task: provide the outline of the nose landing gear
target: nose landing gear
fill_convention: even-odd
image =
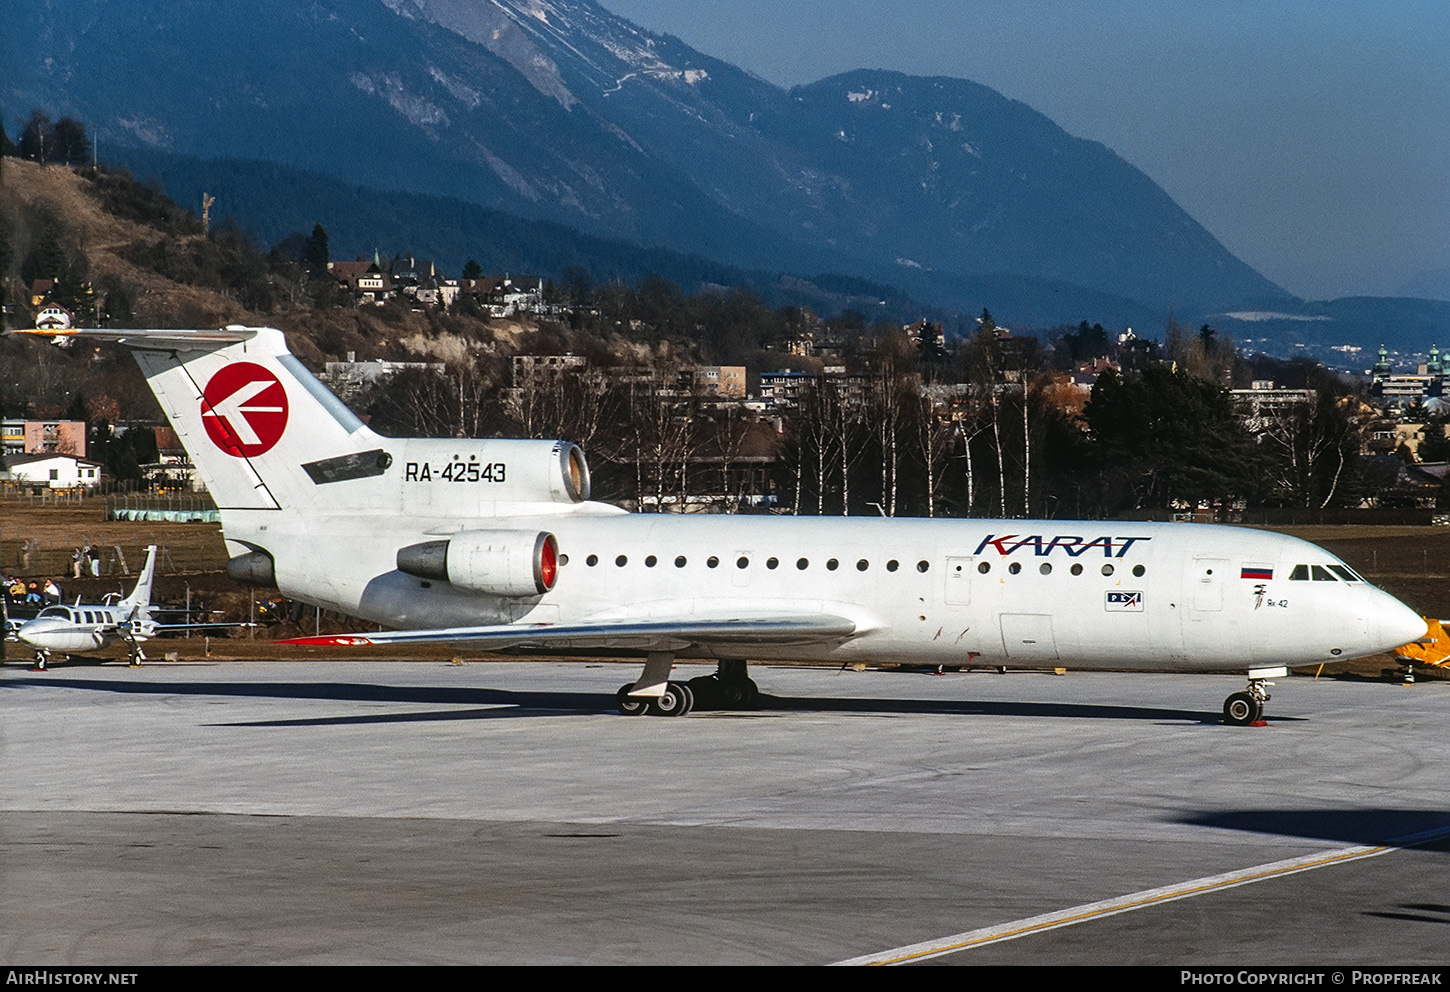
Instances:
[[[1287,674],[1287,669],[1274,669],[1272,670],[1250,670],[1246,690],[1229,695],[1225,701],[1223,708],[1224,723],[1231,726],[1247,726],[1259,722],[1263,713],[1264,705],[1272,698],[1265,689],[1273,683],[1267,680],[1271,677],[1281,677]]]

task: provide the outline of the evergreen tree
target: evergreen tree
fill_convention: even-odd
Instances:
[[[50,157],[52,161],[68,165],[85,164],[91,156],[91,145],[83,124],[71,117],[66,116],[56,122],[50,133]]]
[[[1177,500],[1191,505],[1207,501],[1248,496],[1256,487],[1258,465],[1249,441],[1234,413],[1228,393],[1217,383],[1157,364],[1134,374],[1120,375],[1109,372],[1099,377],[1084,412],[1101,486],[1101,511],[1109,514],[1132,508],[1152,507],[1167,508]]]
[[[49,158],[49,143],[51,139],[52,122],[47,113],[39,109],[34,109],[31,114],[22,132],[19,148],[20,157],[46,165]]]
[[[330,258],[328,234],[321,223],[317,223],[306,245],[304,253],[303,262],[314,277],[325,275]]]

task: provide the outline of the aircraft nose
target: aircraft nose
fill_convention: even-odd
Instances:
[[[1387,650],[1407,644],[1427,635],[1427,625],[1423,617],[1397,599],[1387,594],[1382,594],[1382,599],[1372,608],[1370,616],[1370,630],[1381,650]]]
[[[16,632],[16,637],[20,642],[32,647],[37,647],[34,638],[43,637],[54,629],[57,625],[53,618],[46,618],[29,621],[21,625]]]

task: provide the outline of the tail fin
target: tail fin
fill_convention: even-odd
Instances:
[[[143,613],[150,607],[157,547],[153,544],[147,547],[147,557],[138,581],[131,593],[117,605],[128,616],[138,609]]]
[[[10,332],[109,340],[129,346],[165,413],[220,510],[228,541],[276,556],[282,552],[275,539],[280,521],[272,514],[246,512],[286,510],[293,532],[306,534],[304,520],[353,515],[449,521],[567,511],[589,499],[589,476],[583,454],[576,445],[550,440],[383,438],[373,432],[289,352],[281,330],[231,326],[218,330],[140,330],[88,329]]]
[[[220,509],[276,509],[306,506],[329,509],[341,487],[319,493],[317,483],[322,477],[361,478],[382,474],[388,463],[377,437],[288,351],[282,332],[271,328],[230,327],[218,332],[135,332],[115,335],[132,348],[149,384]]]

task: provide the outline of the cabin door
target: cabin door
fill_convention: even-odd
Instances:
[[[971,578],[973,570],[973,556],[948,556],[946,560],[944,601],[949,606],[965,606],[971,604]]]

